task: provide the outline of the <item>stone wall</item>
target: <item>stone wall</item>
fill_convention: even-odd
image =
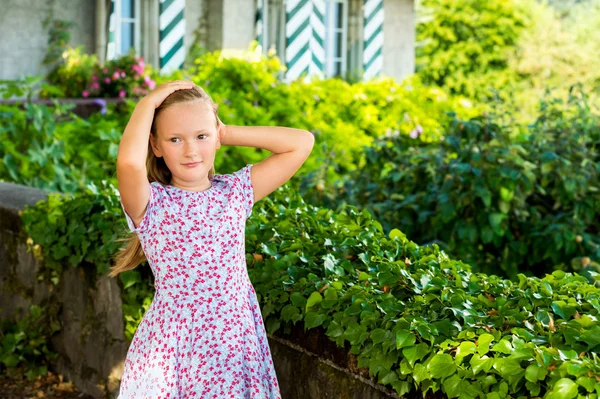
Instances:
[[[60,356],[51,369],[62,374],[67,381],[72,381],[82,391],[98,398],[113,398],[117,396],[125,357],[130,343],[125,338],[120,283],[118,279],[95,275],[95,265],[85,264],[75,268],[65,268],[58,286],[38,280],[37,276],[43,264],[27,250],[27,239],[22,230],[22,224],[19,213],[26,205],[33,205],[48,195],[47,191],[0,182],[0,319],[17,322],[25,315],[30,305],[39,305],[56,313],[61,329],[51,340],[53,349]],[[364,370],[356,370],[354,356],[339,348],[318,330],[310,330],[305,333],[298,323],[290,336],[269,336],[269,342],[283,399],[329,398],[343,398],[370,399],[399,396],[370,380]]]

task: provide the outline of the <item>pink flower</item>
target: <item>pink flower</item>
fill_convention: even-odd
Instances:
[[[106,77],[104,80],[105,83],[109,84],[111,81],[110,77]]]
[[[94,75],[93,74],[92,79],[93,81],[97,81],[98,80],[98,76]]]
[[[120,98],[124,98],[126,94],[125,90],[120,90],[119,92],[119,96]]]
[[[104,68],[103,71],[104,73],[108,73],[108,68]]]
[[[151,80],[149,80],[151,81],[147,83],[149,89],[152,90],[154,89],[156,85],[155,81]]]
[[[123,71],[120,72],[120,77],[123,78],[127,77],[126,76],[125,72]]]
[[[421,125],[417,125],[415,129],[412,130],[409,134],[410,137],[414,139],[418,138],[423,132],[424,131]]]
[[[85,89],[82,93],[82,96],[87,98],[89,96],[89,92],[86,90]]]
[[[100,87],[98,82],[92,82],[91,87],[93,89],[98,89]]]
[[[119,79],[120,75],[119,73],[115,71],[113,75],[112,74],[112,79],[115,80]]]

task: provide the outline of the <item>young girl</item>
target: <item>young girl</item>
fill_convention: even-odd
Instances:
[[[123,134],[117,158],[117,173],[121,202],[130,231],[135,233],[117,257],[111,276],[136,267],[142,260],[147,259],[155,278],[155,295],[136,332],[127,353],[118,398],[280,398],[280,392],[255,291],[249,279],[245,259],[245,223],[255,203],[288,181],[308,157],[315,142],[311,132],[290,128],[225,126],[218,117],[217,106],[202,89],[187,81],[175,81],[160,85],[138,103]],[[214,174],[215,151],[222,145],[247,146],[266,149],[274,153],[256,165],[248,164],[232,174]]]

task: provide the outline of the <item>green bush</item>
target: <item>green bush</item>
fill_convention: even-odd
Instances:
[[[450,97],[440,89],[424,87],[416,78],[400,85],[390,79],[352,85],[337,79],[311,82],[298,81],[291,84],[280,82],[278,74],[282,67],[277,57],[264,57],[254,60],[227,58],[216,52],[206,54],[197,60],[194,68],[161,77],[158,81],[187,78],[205,88],[219,105],[221,119],[229,125],[288,126],[313,131],[319,144],[298,174],[312,173],[311,187],[340,177],[336,170],[322,160],[332,156],[348,169],[360,168],[364,161],[363,146],[371,144],[376,137],[391,133],[414,134],[422,131],[420,138],[426,141],[437,141],[451,120],[446,113],[454,110],[466,118],[478,114],[480,110],[467,101]],[[8,140],[9,144],[0,144],[0,178],[33,186],[71,192],[89,182],[110,178],[115,172],[111,169],[119,140],[133,106],[131,101],[123,112],[111,107],[105,115],[93,115],[87,121],[65,113],[65,108],[26,104],[27,112],[19,111],[19,107],[5,108],[8,123],[0,129],[0,141]],[[268,151],[245,147],[224,147],[216,157],[215,166],[217,173],[230,173],[248,162],[257,163],[268,155]],[[16,94],[14,86],[3,89],[8,94]],[[48,161],[36,154],[38,150],[49,155]],[[42,88],[46,92],[57,92],[56,86]],[[33,125],[37,129],[34,134],[24,134]],[[32,140],[29,136],[36,136],[35,148],[31,148]],[[18,177],[19,169],[26,171]]]
[[[0,180],[10,181],[19,184],[60,192],[71,193],[81,189],[88,183],[114,178],[115,173],[115,162],[124,123],[117,113],[111,112],[107,115],[96,114],[87,119],[83,119],[71,113],[72,105],[57,105],[52,107],[27,102],[23,107],[0,105],[0,115],[2,119],[11,122],[0,125]]]
[[[419,243],[437,243],[452,255],[485,272],[500,273],[513,278],[519,273],[542,275],[556,268],[583,272],[583,268],[598,269],[600,257],[600,233],[597,222],[600,217],[600,143],[599,118],[582,99],[573,96],[571,102],[566,104],[559,101],[543,103],[537,121],[526,129],[516,126],[498,124],[503,115],[478,118],[467,121],[456,119],[442,141],[437,143],[426,143],[400,134],[382,139],[366,150],[366,164],[358,170],[346,173],[334,190],[306,191],[305,199],[334,208],[342,201],[370,210],[388,232],[399,225]]]
[[[37,377],[46,375],[50,363],[58,358],[58,354],[51,349],[51,336],[61,329],[57,321],[57,311],[56,306],[48,306],[44,309],[36,305],[31,305],[27,314],[16,323],[10,323],[0,319],[0,372],[4,375],[25,376],[31,381]]]
[[[358,366],[366,368],[379,383],[390,385],[401,395],[418,389],[424,393],[441,391],[449,397],[475,398],[534,397],[560,398],[595,397],[600,391],[600,384],[595,378],[599,373],[600,328],[597,322],[600,310],[600,289],[588,284],[584,277],[556,271],[542,279],[518,275],[518,283],[471,272],[469,265],[450,259],[437,245],[419,246],[397,230],[392,230],[388,239],[379,223],[366,211],[359,212],[353,205],[337,211],[308,206],[296,192],[284,186],[256,204],[246,226],[246,256],[250,278],[257,293],[268,333],[287,330],[298,321],[306,328],[317,328],[338,345],[358,356]],[[41,202],[35,207],[28,207],[23,214],[26,231],[41,248],[40,253],[46,263],[75,265],[82,260],[104,264],[115,247],[105,246],[114,239],[111,235],[126,227],[123,218],[117,211],[116,189],[104,186],[95,200],[93,193],[71,197],[51,197],[51,202]],[[140,308],[149,302],[151,295],[148,282],[140,276],[148,268],[140,268],[121,274],[121,282],[136,291],[137,306],[124,306],[127,328],[134,331],[141,316]],[[96,268],[98,273],[106,272],[106,266]]]
[[[62,55],[63,62],[47,74],[46,80],[49,85],[40,90],[40,96],[44,98],[84,98],[88,97],[107,98],[142,97],[155,87],[155,80],[156,74],[149,65],[146,65],[143,58],[130,53],[108,61],[102,66],[95,54],[87,54],[83,45],[76,48],[69,47]]]
[[[508,68],[510,56],[516,51],[516,44],[523,29],[531,24],[529,1],[499,0],[480,1],[476,0],[422,0],[417,4],[421,22],[417,24],[417,73],[426,84],[432,84],[449,89],[451,93],[463,95],[485,101],[490,97],[489,89],[499,89],[513,84],[518,77],[514,71]]]

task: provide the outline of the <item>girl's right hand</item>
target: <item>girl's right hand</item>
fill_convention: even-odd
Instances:
[[[155,109],[159,107],[166,98],[172,93],[178,90],[186,89],[190,89],[194,86],[193,82],[181,80],[171,81],[160,84],[155,89],[145,96],[142,100],[154,106]]]

